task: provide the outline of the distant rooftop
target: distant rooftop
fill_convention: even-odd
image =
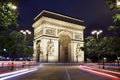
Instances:
[[[71,17],[60,14],[49,11],[45,10],[44,10],[33,19],[36,21],[38,20],[43,16],[55,19],[64,21],[76,24],[83,25],[81,24],[85,21]]]

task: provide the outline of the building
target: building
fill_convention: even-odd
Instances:
[[[83,37],[83,32],[85,28],[82,24],[84,21],[70,17],[59,14],[52,12],[44,10],[38,15],[38,16],[34,18],[35,21],[33,25],[32,25],[34,29],[34,56],[35,60],[43,62],[84,62],[84,51],[81,50],[81,47],[83,47],[84,40]]]

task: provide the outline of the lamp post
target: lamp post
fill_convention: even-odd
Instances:
[[[120,57],[117,57],[118,62],[117,60],[118,64],[118,68],[119,67],[119,63]]]
[[[104,31],[100,30],[95,30],[91,32],[92,35],[96,34],[98,40],[98,36]]]
[[[99,35],[104,31],[101,30],[94,30],[90,33],[93,35],[96,35],[97,41],[98,42]],[[99,54],[98,56],[98,62],[100,66],[100,64],[99,59]],[[99,47],[98,43],[97,46],[98,47]],[[99,69],[100,67],[99,65]]]
[[[27,34],[31,34],[31,31],[27,30],[20,30],[21,33],[24,34],[24,41],[26,41],[26,36]]]
[[[103,59],[103,70],[105,67],[105,62],[107,58],[105,56]]]

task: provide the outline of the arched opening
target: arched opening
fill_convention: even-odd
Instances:
[[[59,37],[59,62],[70,62],[71,60],[71,38],[66,34],[60,34]]]
[[[37,50],[36,54],[36,58],[37,64],[40,60],[40,41],[39,39],[36,43],[36,52]]]

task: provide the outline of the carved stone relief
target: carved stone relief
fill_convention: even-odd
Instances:
[[[49,35],[56,35],[56,29],[54,28],[46,28],[46,32],[45,33]]]
[[[39,30],[41,31],[36,31],[34,34],[35,37],[39,36],[43,34],[43,29]]]
[[[50,39],[47,43],[47,55],[52,55],[54,51],[54,44],[52,40]]]
[[[81,47],[80,43],[77,43],[76,50],[76,55],[75,53],[77,61],[78,63],[78,58],[81,57],[81,51],[80,47]]]
[[[82,40],[82,34],[77,34],[76,32],[75,37],[75,39],[80,40]]]
[[[62,31],[68,32],[72,34],[74,32],[64,29],[58,29],[57,34],[58,34]]]

